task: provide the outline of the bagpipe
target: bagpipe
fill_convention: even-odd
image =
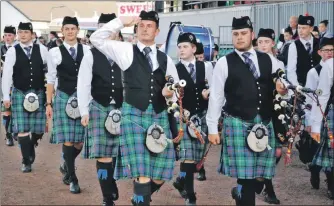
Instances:
[[[274,82],[281,81],[285,86],[289,90],[293,92],[292,96],[288,95],[283,96],[277,93],[274,99],[274,111],[278,119],[272,121],[276,122],[277,120],[281,123],[283,130],[279,130],[282,132],[277,134],[279,141],[288,148],[286,153],[285,160],[285,164],[291,163],[291,153],[292,147],[296,137],[299,136],[300,140],[296,143],[296,147],[299,151],[299,157],[303,163],[311,162],[314,155],[320,143],[320,139],[313,139],[308,132],[304,131],[302,122],[305,118],[305,110],[311,110],[312,106],[305,103],[306,95],[316,102],[321,111],[330,139],[332,145],[334,149],[333,136],[328,127],[326,116],[322,110],[319,101],[318,96],[322,95],[322,90],[313,90],[309,88],[298,86],[293,85],[286,77],[285,73],[281,68],[274,74]]]
[[[186,82],[185,80],[181,80],[178,82],[174,82],[174,80],[172,76],[168,76],[167,75],[166,80],[167,81],[166,86],[170,91],[174,91],[175,94],[177,98],[177,102],[175,102],[170,98],[171,99],[166,99],[166,102],[168,107],[167,112],[171,114],[172,113],[176,119],[178,119],[179,123],[179,127],[177,136],[173,139],[174,144],[175,143],[179,143],[183,137],[185,132],[183,128],[183,124],[186,124],[190,135],[191,136],[198,139],[204,145],[204,141],[200,127],[200,121],[198,118],[194,117],[190,117],[190,112],[187,110],[183,108],[182,100],[184,96],[184,87],[186,86]]]

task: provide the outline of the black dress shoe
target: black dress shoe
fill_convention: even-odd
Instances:
[[[115,206],[115,204],[112,199],[113,198],[103,198],[103,202],[102,206]]]
[[[79,194],[81,191],[79,186],[78,181],[72,181],[70,184],[70,192],[73,194]]]
[[[173,182],[174,189],[175,188],[176,188],[180,194],[182,198],[186,198],[187,196],[187,194],[185,190],[184,189],[184,180],[182,180],[178,177],[177,177],[175,182]]]
[[[280,204],[280,200],[277,199],[276,195],[270,196],[267,194],[265,197],[264,201],[270,204]]]
[[[320,185],[320,177],[315,175],[311,175],[310,182],[314,190],[315,189],[319,189]]]
[[[6,139],[6,145],[9,146],[14,146],[14,142],[13,139],[12,134],[9,133],[5,135],[7,136]]]
[[[206,179],[206,175],[204,167],[204,165],[199,172],[197,178],[198,181],[205,181]]]
[[[185,204],[190,206],[191,205],[196,205],[196,194],[195,193],[191,193],[186,195],[188,196],[185,198]]]
[[[63,183],[66,185],[70,185],[70,181],[69,178],[70,178],[67,172],[67,167],[65,163],[64,161],[64,163],[60,165],[59,169],[60,171],[63,175]]]
[[[32,169],[31,164],[22,164],[21,171],[24,173],[28,173],[32,171]]]
[[[236,206],[241,206],[241,200],[239,196],[239,193],[237,187],[233,187],[231,191],[232,198],[235,200],[236,204]]]

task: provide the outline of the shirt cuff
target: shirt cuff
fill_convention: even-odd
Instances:
[[[218,134],[218,126],[216,125],[208,125],[208,128],[209,134]]]
[[[89,110],[87,109],[83,109],[85,110],[80,111],[81,117],[86,116],[84,115],[89,115]]]
[[[320,133],[321,127],[321,125],[317,125],[313,124],[313,126],[311,128],[312,131],[310,132],[315,133]]]
[[[10,96],[8,95],[4,95],[3,97],[3,101],[10,101]]]

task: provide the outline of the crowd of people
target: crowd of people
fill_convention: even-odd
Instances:
[[[275,42],[276,34],[272,28],[263,28],[254,32],[252,20],[247,16],[236,18],[231,22],[234,51],[218,59],[218,44],[213,49],[214,59],[205,59],[203,46],[192,33],[181,33],[177,40],[179,62],[175,65],[170,57],[154,43],[159,31],[159,15],[153,11],[141,11],[139,17],[118,17],[114,14],[101,14],[98,23],[98,28],[90,37],[79,40],[77,36],[81,27],[76,17],[64,17],[61,30],[63,37],[61,41],[56,32],[49,32],[49,44],[37,37],[30,22],[21,22],[18,27],[6,26],[4,30],[4,44],[1,49],[2,83],[3,100],[2,114],[6,131],[6,144],[11,147],[17,139],[22,156],[22,173],[30,173],[35,159],[35,150],[47,129],[49,121],[53,121],[50,143],[61,145],[62,162],[59,167],[63,184],[69,185],[69,191],[75,195],[81,192],[74,162],[81,152],[84,159],[96,159],[96,172],[103,197],[102,204],[107,206],[114,205],[119,197],[118,185],[124,179],[133,179],[132,205],[150,205],[152,195],[160,189],[166,181],[171,181],[176,160],[180,163],[180,170],[173,186],[178,190],[186,205],[196,205],[197,198],[194,183],[194,174],[199,173],[198,180],[205,181],[204,161],[211,145],[222,144],[218,166],[219,173],[237,179],[235,187],[231,188],[231,195],[238,206],[254,206],[256,194],[264,193],[266,203],[280,204],[272,183],[276,166],[282,155],[282,147],[290,147],[296,135],[302,131],[301,139],[309,137],[315,141],[315,151],[307,161],[309,167],[311,188],[319,189],[321,169],[326,173],[329,199],[334,199],[334,142],[333,137],[334,123],[333,55],[334,37],[327,31],[328,20],[323,20],[319,25],[318,39],[313,32],[315,19],[311,15],[290,18],[290,26],[283,31],[277,51]],[[122,28],[135,26],[136,39],[126,43],[120,32]],[[301,102],[306,113],[298,116],[294,110],[298,95],[306,98]],[[286,125],[292,118],[299,126],[293,131]],[[301,141],[298,146],[301,155],[305,142]]]

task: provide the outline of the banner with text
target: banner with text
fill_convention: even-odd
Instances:
[[[153,1],[151,2],[117,2],[118,12],[118,17],[121,16],[139,16],[139,15],[142,10],[149,11],[154,10],[155,6],[154,2]]]

